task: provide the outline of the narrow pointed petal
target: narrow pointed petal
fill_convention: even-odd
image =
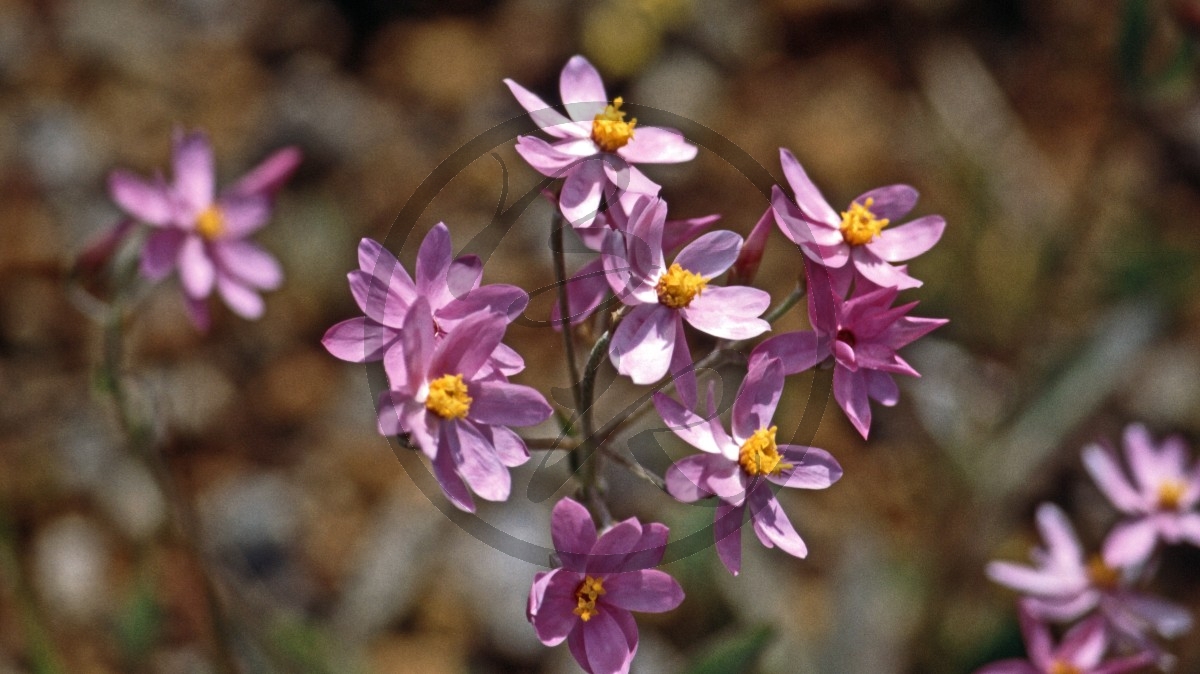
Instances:
[[[506,78],[503,81],[521,106],[529,113],[530,117],[543,131],[557,138],[569,138],[575,135],[571,131],[574,123],[558,111],[553,109],[542,99],[514,81]]]
[[[165,184],[146,181],[139,176],[128,171],[119,169],[113,171],[108,178],[109,195],[118,205],[131,216],[150,224],[162,226],[171,222],[174,212],[168,190]]]
[[[174,140],[173,157],[173,175],[176,191],[194,211],[198,212],[213,204],[215,173],[212,147],[205,133],[196,132],[185,134],[177,132]]]
[[[1103,554],[1105,564],[1113,568],[1125,568],[1141,564],[1150,557],[1158,540],[1158,527],[1153,519],[1148,517],[1116,524],[1109,533],[1104,541]]]
[[[694,408],[698,399],[698,393],[697,380],[693,360],[683,327],[677,314],[676,320],[675,339],[675,346],[672,352],[669,371],[676,385],[676,393],[685,406]]]
[[[255,290],[243,284],[237,280],[225,274],[217,274],[216,279],[216,289],[228,307],[240,316],[249,320],[255,320],[261,317],[265,308],[263,299]]]
[[[814,220],[836,226],[841,223],[841,218],[828,203],[808,176],[799,162],[789,150],[780,148],[780,158],[784,174],[796,198],[796,203],[804,213]]]
[[[1106,450],[1097,445],[1090,445],[1083,450],[1082,459],[1086,469],[1099,488],[1117,509],[1130,514],[1140,512],[1144,500],[1128,481],[1113,456]]]
[[[674,261],[686,270],[709,279],[715,278],[730,268],[737,259],[743,240],[738,234],[724,229],[705,234],[683,248]]]
[[[634,163],[680,163],[694,159],[698,150],[697,146],[687,142],[682,133],[673,129],[653,127],[643,127],[639,126],[634,129],[633,138],[617,152],[628,161]]]
[[[434,377],[449,374],[461,375],[468,380],[473,379],[479,370],[488,360],[503,337],[506,325],[504,316],[492,313],[476,313],[462,320],[447,334],[439,340],[429,363],[429,374]]]
[[[581,157],[559,149],[542,139],[532,136],[519,136],[514,149],[533,168],[544,176],[555,178],[561,178],[577,168]]]
[[[653,613],[659,613],[672,610],[682,603],[684,596],[681,586],[667,573],[653,569],[612,574],[605,586],[604,602],[631,611]]]
[[[851,254],[851,261],[855,268],[861,275],[880,287],[889,287],[901,289],[920,287],[923,283],[881,259],[865,247],[855,247]]]
[[[791,463],[793,467],[781,471],[779,475],[767,477],[770,481],[783,487],[810,489],[826,489],[841,478],[843,472],[841,466],[829,452],[819,448],[795,445],[779,445],[778,449],[785,462]]]
[[[587,556],[597,542],[597,531],[589,513],[585,507],[571,498],[564,498],[555,505],[552,514],[551,534],[554,546],[565,568],[575,571],[583,571]]]
[[[501,463],[491,442],[470,421],[457,420],[441,424],[442,433],[456,460],[457,471],[474,493],[486,500],[497,502],[507,500],[511,490],[511,478],[508,468]]]
[[[437,312],[439,321],[458,321],[477,313],[495,313],[505,317],[506,321],[512,321],[521,316],[528,304],[529,295],[519,287],[505,284],[491,284],[470,291],[458,299],[447,304]]]
[[[940,240],[946,225],[944,218],[937,216],[927,216],[900,226],[883,230],[876,239],[865,245],[878,257],[889,262],[903,262],[916,257],[928,251]]]
[[[580,122],[590,122],[608,103],[607,95],[600,75],[588,60],[577,54],[569,60],[560,74],[560,95],[571,119]]]
[[[559,198],[559,206],[565,218],[575,227],[589,227],[598,213],[602,188],[605,182],[605,176],[601,161],[596,159],[582,161],[567,174]]]
[[[277,193],[298,168],[303,158],[303,153],[298,147],[290,146],[277,150],[244,175],[225,191],[230,194],[254,194],[272,197]]]
[[[553,414],[553,410],[539,391],[531,387],[498,380],[487,380],[470,383],[469,391],[473,399],[468,412],[468,418],[479,423],[500,426],[531,426],[543,422]]]
[[[732,422],[733,438],[739,444],[752,436],[755,431],[769,427],[782,393],[784,378],[781,364],[776,359],[760,363],[749,370],[739,390],[733,406]]]
[[[195,235],[188,235],[180,247],[178,264],[180,271],[180,278],[185,291],[189,297],[199,299],[208,297],[212,290],[216,279],[216,273],[215,268],[202,239]]]
[[[246,195],[235,194],[223,196],[218,203],[223,219],[224,230],[221,235],[221,239],[238,239],[247,237],[260,229],[268,222],[270,214],[270,203],[266,196],[256,194]]]
[[[827,342],[823,343],[815,331],[798,331],[772,337],[762,342],[751,351],[750,362],[765,361],[773,358],[779,360],[785,377],[810,370],[832,354]]]
[[[357,317],[340,322],[329,328],[322,339],[323,346],[335,357],[345,361],[358,363],[380,361],[386,349],[397,342],[400,334],[396,331],[390,331],[380,324],[365,317]]]
[[[262,290],[275,290],[283,283],[283,270],[276,258],[262,248],[251,242],[243,240],[223,240],[212,243],[212,251],[217,263],[223,271],[234,277],[245,285]]]
[[[450,234],[446,225],[439,222],[425,237],[418,251],[416,262],[416,291],[429,300],[431,307],[441,307],[451,299],[446,291],[446,281],[453,254]]]
[[[720,560],[730,573],[735,576],[739,575],[741,558],[741,530],[744,520],[746,504],[732,506],[722,502],[717,506],[714,518],[714,535],[716,551]]]
[[[458,509],[471,513],[475,512],[475,505],[472,497],[463,478],[459,476],[454,460],[453,453],[449,448],[443,445],[438,450],[435,457],[431,461],[435,477],[439,483],[446,498]]]
[[[865,440],[867,438],[872,417],[865,377],[862,372],[853,372],[838,364],[834,372],[834,397],[852,424]]]
[[[1057,505],[1050,503],[1043,503],[1038,509],[1035,516],[1037,527],[1041,536],[1046,543],[1049,553],[1065,567],[1075,566],[1083,557],[1083,550],[1077,535],[1067,516]]]
[[[778,185],[772,188],[771,211],[780,230],[788,240],[797,245],[812,244],[822,246],[837,246],[844,247],[844,239],[838,227],[838,221],[830,221],[814,220],[807,216]]]
[[[592,619],[582,624],[581,628],[583,632],[589,667],[592,674],[620,674],[627,671],[627,665],[632,655],[632,650],[626,639],[623,631],[613,614],[622,609],[614,609],[607,611],[602,609]]]
[[[654,404],[656,409],[666,425],[678,436],[692,446],[709,453],[718,454],[722,453],[722,447],[716,440],[712,434],[709,420],[696,414],[665,394],[659,392],[654,394]]]
[[[866,370],[865,375],[868,393],[869,397],[883,405],[890,407],[896,405],[899,399],[899,389],[894,379],[889,373],[875,370]]]
[[[748,505],[755,530],[761,535],[767,537],[777,547],[795,557],[804,558],[807,554],[807,547],[799,535],[795,530],[770,489],[765,483],[760,483],[757,487],[752,489],[748,497]]]
[[[918,192],[909,185],[898,184],[873,189],[857,197],[853,202],[865,206],[869,198],[873,200],[870,210],[873,215],[880,219],[887,219],[893,222],[907,215],[914,207],[919,197]]]
[[[604,270],[603,259],[597,258],[578,270],[567,282],[565,288],[568,298],[569,321],[571,325],[578,325],[591,316],[604,301],[611,290]],[[556,301],[551,310],[551,323],[555,330],[561,330],[562,319],[559,305]]]

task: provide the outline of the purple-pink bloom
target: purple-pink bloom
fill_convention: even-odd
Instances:
[[[549,417],[553,411],[541,394],[531,387],[511,383],[487,364],[503,337],[508,322],[503,314],[487,311],[476,312],[458,322],[445,336],[438,340],[429,300],[421,295],[414,300],[401,325],[399,343],[384,354],[384,363],[391,389],[380,397],[378,419],[380,433],[386,436],[405,434],[430,458],[435,475],[448,499],[458,508],[473,513],[475,504],[467,488],[488,501],[506,500],[512,487],[508,468],[522,464],[530,457],[524,441],[508,427],[537,425]]]
[[[678,583],[666,573],[653,568],[662,561],[669,529],[660,523],[641,524],[635,517],[618,523],[599,536],[586,508],[570,498],[564,498],[554,507],[551,530],[553,543],[563,567],[535,574],[528,601],[527,616],[541,641],[549,647],[565,642],[581,667],[590,674],[621,674],[628,672],[638,647],[638,630],[631,611],[657,613],[672,610],[682,602],[684,594]]]
[[[1067,632],[1056,647],[1049,627],[1029,611],[1023,604],[1019,604],[1019,620],[1026,647],[1028,660],[1013,659],[996,662],[977,670],[975,674],[1125,674],[1155,663],[1154,653],[1148,651],[1110,660],[1103,660],[1109,645],[1106,623],[1102,617],[1096,616],[1079,623]]]
[[[268,221],[273,196],[298,165],[301,157],[299,150],[289,147],[277,152],[218,195],[215,191],[215,173],[212,147],[205,134],[176,132],[173,142],[173,182],[168,184],[160,174],[150,181],[124,170],[113,171],[109,178],[110,193],[115,202],[130,215],[154,228],[143,246],[139,273],[150,281],[159,281],[178,268],[191,320],[201,329],[208,329],[209,315],[205,301],[215,288],[233,312],[251,320],[260,317],[265,306],[258,292],[277,288],[282,283],[282,270],[274,257],[247,239]]]
[[[1177,636],[1190,628],[1192,618],[1186,610],[1167,601],[1133,591],[1130,587],[1135,579],[1135,570],[1129,567],[1112,567],[1099,554],[1085,560],[1084,552],[1076,533],[1063,511],[1053,504],[1046,503],[1037,508],[1036,523],[1045,545],[1032,551],[1033,567],[1002,561],[990,562],[986,573],[994,581],[1024,594],[1027,607],[1039,620],[1072,621],[1097,608],[1115,629],[1141,643],[1148,643],[1147,633],[1152,630],[1165,637]]]
[[[922,282],[890,264],[909,260],[929,250],[940,238],[945,227],[944,218],[934,215],[926,216],[901,226],[890,228],[891,223],[907,215],[916,204],[918,192],[908,185],[893,185],[874,189],[858,196],[841,215],[829,205],[791,152],[781,147],[780,152],[783,171],[795,197],[794,201],[788,198],[779,186],[773,187],[772,202],[777,223],[785,236],[800,247],[809,258],[828,267],[838,294],[845,295],[856,272],[874,286],[905,289],[921,286]]]
[[[444,335],[465,318],[479,312],[490,312],[502,314],[511,322],[521,315],[528,303],[528,294],[518,287],[504,284],[479,285],[482,278],[482,263],[477,256],[470,255],[454,258],[448,228],[444,223],[438,223],[426,236],[418,250],[415,282],[393,254],[376,241],[364,237],[358,248],[359,270],[348,273],[351,291],[356,302],[365,315],[338,323],[327,331],[321,342],[334,357],[351,362],[367,362],[382,360],[385,352],[399,342],[405,316],[417,297],[424,297],[431,308],[436,335]],[[499,343],[490,363],[507,376],[515,374],[525,368],[522,358],[508,346]]]
[[[1158,539],[1173,545],[1184,540],[1200,547],[1200,514],[1196,508],[1200,495],[1200,462],[1187,467],[1188,448],[1180,437],[1167,438],[1158,447],[1143,424],[1131,424],[1124,431],[1124,456],[1134,479],[1129,481],[1111,452],[1097,445],[1091,445],[1083,450],[1083,462],[1096,483],[1116,508],[1129,517],[1112,528],[1103,547],[1104,558],[1109,565],[1124,566],[1140,564],[1149,558]]]
[[[621,96],[610,101],[598,72],[584,57],[576,55],[569,60],[560,74],[560,92],[567,116],[550,107],[539,97],[510,79],[503,80],[537,125],[555,139],[550,142],[531,136],[519,136],[516,147],[518,153],[536,170],[547,177],[565,177],[559,199],[561,212],[575,226],[589,226],[597,213],[603,191],[610,203],[616,198],[631,201],[638,195],[657,195],[660,188],[633,165],[645,163],[676,163],[688,161],[695,157],[698,149],[674,129],[638,126],[635,119],[625,120]]]
[[[635,384],[654,384],[669,371],[677,377],[685,403],[695,404],[695,386],[691,358],[683,328],[683,321],[708,334],[723,339],[737,340],[755,337],[769,330],[770,325],[759,317],[767,308],[771,297],[763,290],[741,286],[716,287],[708,283],[725,272],[734,263],[742,244],[741,236],[729,231],[714,231],[703,235],[682,248],[669,267],[663,259],[663,233],[667,210],[666,202],[656,197],[637,200],[630,214],[628,231],[608,236],[602,257],[609,283],[621,301],[632,308],[617,327],[609,347],[609,356],[620,374],[630,376]]]
[[[732,574],[739,574],[741,557],[741,528],[748,510],[756,536],[767,547],[778,547],[789,554],[803,559],[808,550],[777,501],[770,484],[791,488],[822,489],[829,487],[842,476],[842,468],[826,450],[800,445],[776,444],[777,427],[771,423],[784,386],[783,368],[777,359],[754,361],[737,393],[732,412],[731,433],[727,433],[716,415],[712,386],[708,394],[708,418],[701,417],[661,392],[654,395],[655,406],[665,423],[677,436],[703,452],[678,461],[664,474],[667,491],[680,501],[691,502],[711,496],[720,498],[714,520],[714,534],[718,556]]]
[[[896,351],[948,322],[944,319],[910,317],[906,315],[918,302],[891,307],[899,292],[896,288],[878,288],[845,300],[831,291],[828,278],[820,264],[805,265],[808,275],[808,312],[814,330],[793,332],[767,339],[754,349],[750,358],[779,358],[787,375],[803,372],[832,357],[834,364],[833,386],[835,399],[863,438],[867,438],[872,416],[870,405],[871,398],[887,407],[898,403],[899,391],[892,374],[920,376]]]

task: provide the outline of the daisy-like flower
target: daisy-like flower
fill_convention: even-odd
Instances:
[[[1139,424],[1131,424],[1124,431],[1124,456],[1135,480],[1130,482],[1111,453],[1097,445],[1088,446],[1083,452],[1084,464],[1096,483],[1117,509],[1129,517],[1113,528],[1105,540],[1104,558],[1111,565],[1125,566],[1140,564],[1149,558],[1158,539],[1173,545],[1184,540],[1200,547],[1200,512],[1196,511],[1200,497],[1200,464],[1187,466],[1188,450],[1183,440],[1177,437],[1167,438],[1158,447],[1146,428]]]
[[[794,202],[777,186],[773,187],[772,202],[777,223],[785,236],[800,247],[811,260],[828,266],[838,293],[844,297],[856,273],[875,287],[919,288],[923,283],[890,264],[911,259],[929,250],[940,238],[945,227],[944,218],[934,215],[922,217],[902,226],[888,227],[909,213],[915,205],[919,193],[908,185],[893,185],[872,190],[858,197],[840,214],[829,205],[790,151],[781,147],[780,154],[784,174],[795,196]]]
[[[899,391],[892,374],[920,376],[896,351],[948,322],[944,319],[910,317],[906,315],[917,302],[891,307],[899,291],[895,288],[878,288],[844,301],[831,291],[825,269],[817,265],[805,265],[808,272],[808,312],[814,330],[789,333],[765,340],[754,349],[750,358],[779,358],[787,375],[805,371],[832,357],[834,364],[834,398],[864,439],[868,436],[872,416],[870,404],[871,398],[887,407],[898,403]]]
[[[599,536],[586,508],[569,497],[557,502],[553,511],[551,531],[554,545],[563,567],[535,574],[528,602],[527,615],[541,641],[549,647],[565,642],[581,667],[590,674],[622,674],[628,672],[638,647],[638,629],[631,612],[659,613],[675,609],[685,596],[678,583],[666,573],[653,568],[662,561],[669,529],[658,522],[642,525],[635,517],[622,521]]]
[[[1045,503],[1037,509],[1036,522],[1045,546],[1032,551],[1033,567],[1002,561],[990,562],[986,573],[994,581],[1024,594],[1026,607],[1039,619],[1061,622],[1074,620],[1097,609],[1115,629],[1138,642],[1149,645],[1148,632],[1152,630],[1165,637],[1177,636],[1190,629],[1191,617],[1187,611],[1165,600],[1136,592],[1130,588],[1137,575],[1132,567],[1112,567],[1099,554],[1086,559],[1077,534],[1064,513],[1055,504]]]
[[[552,143],[533,136],[519,136],[516,147],[518,153],[536,170],[546,176],[565,178],[559,199],[560,209],[569,222],[578,227],[590,226],[598,212],[602,192],[612,201],[616,197],[632,202],[638,194],[657,195],[660,188],[633,165],[647,163],[678,163],[693,160],[698,150],[677,131],[665,128],[638,126],[636,119],[626,119],[621,96],[610,100],[598,72],[584,57],[576,55],[569,60],[560,75],[560,93],[567,115],[554,110],[539,97],[510,79],[503,80],[537,125],[554,139]]]
[[[448,499],[460,509],[473,513],[475,505],[467,488],[488,501],[504,501],[512,488],[508,468],[523,464],[530,456],[522,439],[508,427],[537,425],[552,415],[552,409],[536,389],[508,382],[502,375],[486,366],[501,341],[508,322],[503,314],[481,311],[462,319],[441,340],[436,339],[434,320],[428,299],[421,295],[412,303],[401,326],[399,345],[387,351],[383,359],[391,389],[381,396],[378,415],[379,431],[386,436],[406,434],[432,461],[434,473]]]
[[[682,325],[685,321],[701,331],[722,339],[738,340],[755,337],[769,330],[770,324],[758,317],[768,308],[769,294],[759,289],[741,286],[720,287],[709,285],[710,281],[724,273],[735,261],[742,243],[741,236],[729,231],[716,231],[705,234],[683,247],[670,266],[665,264],[662,245],[667,206],[660,198],[644,198],[637,201],[630,214],[629,231],[608,237],[602,258],[611,286],[621,301],[632,308],[616,329],[609,347],[610,358],[620,374],[627,375],[637,384],[654,384],[670,371],[678,376],[693,364]],[[695,404],[694,373],[688,372],[680,387],[685,403]]]
[[[510,323],[521,315],[528,303],[528,295],[519,287],[502,284],[480,286],[483,265],[477,256],[453,257],[450,234],[445,223],[438,223],[426,236],[418,250],[415,282],[393,254],[376,241],[366,238],[361,241],[358,250],[359,270],[348,273],[350,288],[356,302],[365,315],[338,323],[327,331],[322,341],[327,350],[337,358],[351,362],[381,361],[385,352],[399,342],[401,329],[408,311],[418,297],[424,297],[431,308],[436,334],[444,335],[465,318],[479,312],[492,312],[504,315]],[[500,343],[490,362],[505,375],[515,374],[524,368],[522,357],[506,345]]]
[[[802,558],[807,555],[807,548],[777,501],[771,486],[823,490],[841,478],[842,468],[825,449],[776,443],[777,427],[771,423],[784,386],[783,368],[777,359],[754,361],[737,393],[732,412],[732,433],[727,433],[716,415],[713,388],[708,393],[708,419],[700,417],[664,394],[656,393],[654,400],[656,408],[666,424],[678,437],[705,453],[687,457],[675,463],[664,476],[668,492],[680,501],[691,502],[714,495],[720,499],[714,518],[714,531],[718,556],[732,574],[739,574],[741,557],[741,528],[748,510],[756,536],[766,547],[778,547],[789,554]]]
[[[1098,616],[1086,620],[1073,627],[1064,636],[1060,644],[1055,645],[1049,627],[1035,616],[1023,605],[1019,605],[1019,621],[1028,656],[1027,660],[1013,659],[996,662],[977,670],[975,674],[1122,674],[1135,671],[1155,663],[1154,654],[1148,651],[1105,661],[1104,657],[1110,645],[1105,620]]]
[[[149,181],[125,170],[115,170],[108,179],[111,198],[132,217],[153,226],[141,252],[140,274],[149,280],[159,281],[178,268],[190,317],[198,329],[207,329],[210,320],[206,300],[215,288],[234,313],[249,319],[258,319],[265,309],[259,291],[276,289],[282,282],[282,270],[274,257],[247,239],[269,220],[272,196],[297,167],[301,156],[294,147],[280,150],[219,195],[215,191],[213,150],[207,136],[199,132],[185,134],[177,131],[173,143],[173,182],[169,184],[160,175]]]

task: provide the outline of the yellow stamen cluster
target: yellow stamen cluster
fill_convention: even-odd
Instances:
[[[740,448],[738,460],[743,470],[749,475],[775,475],[788,468],[793,468],[792,464],[783,462],[778,450],[775,438],[777,430],[776,425],[769,428],[757,430]]]
[[[1095,555],[1088,560],[1087,567],[1087,574],[1093,585],[1101,589],[1111,589],[1117,586],[1120,580],[1120,575],[1117,570],[1107,565],[1099,555]]]
[[[848,210],[842,213],[842,222],[840,230],[846,243],[853,246],[866,244],[880,234],[881,230],[889,224],[889,219],[877,219],[870,209],[874,202],[874,198],[867,198],[864,204],[853,202]]]
[[[1052,662],[1048,671],[1048,674],[1083,674],[1082,670],[1076,666],[1068,662],[1057,659]]]
[[[620,97],[616,97],[611,104],[606,106],[603,112],[596,115],[593,122],[591,137],[603,152],[614,152],[624,146],[633,138],[634,128],[637,122],[636,117],[628,122],[624,121],[626,112],[619,110],[624,100]]]
[[[1185,484],[1177,480],[1166,480],[1159,485],[1157,494],[1158,498],[1158,507],[1163,510],[1178,510],[1187,488]]]
[[[598,613],[596,602],[598,598],[606,593],[601,579],[587,576],[576,591],[577,605],[573,612],[586,622]]]
[[[467,394],[468,390],[461,374],[451,375],[447,374],[429,383],[429,392],[426,401],[426,408],[442,418],[448,420],[466,417],[473,399]]]
[[[197,216],[196,227],[197,232],[205,239],[211,241],[216,239],[224,233],[225,229],[225,217],[219,207],[211,205]]]
[[[687,307],[694,298],[701,293],[707,284],[707,280],[701,276],[685,269],[677,263],[673,263],[660,278],[655,287],[660,303],[671,308],[676,309]]]

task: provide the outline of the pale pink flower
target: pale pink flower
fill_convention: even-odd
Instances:
[[[1065,634],[1060,644],[1054,645],[1050,628],[1023,605],[1019,605],[1019,618],[1028,656],[1027,660],[1013,659],[996,662],[977,670],[975,674],[1123,674],[1141,669],[1155,662],[1154,654],[1148,651],[1105,661],[1104,657],[1109,647],[1107,625],[1101,616],[1092,617],[1076,625]]]

